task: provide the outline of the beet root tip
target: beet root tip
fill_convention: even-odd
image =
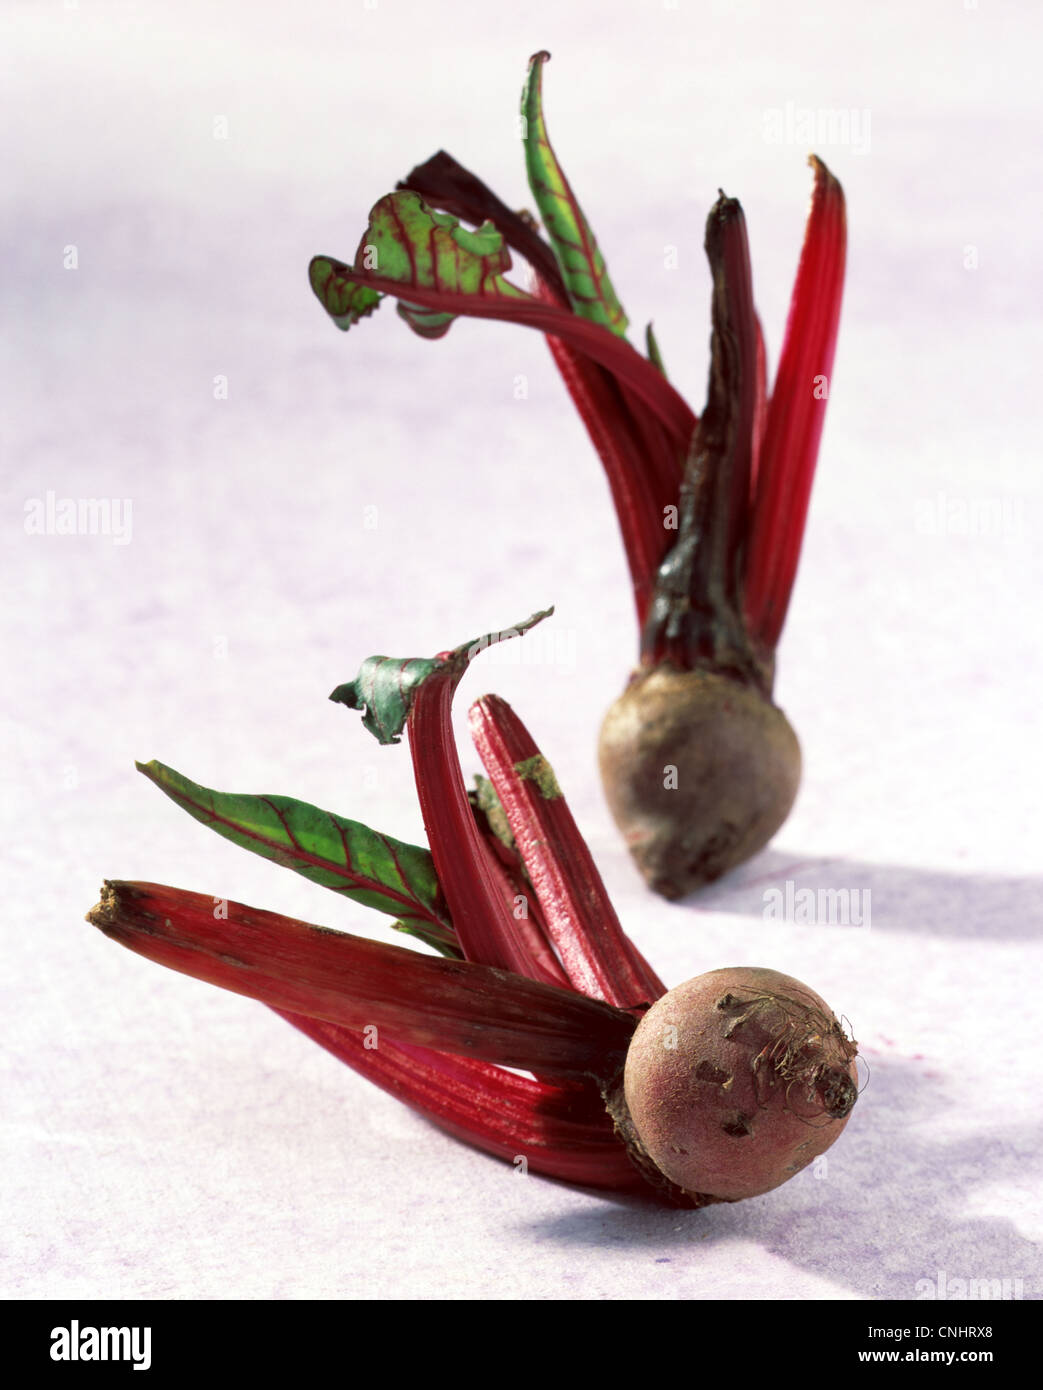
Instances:
[[[784,713],[757,690],[714,672],[660,667],[638,673],[603,721],[599,744],[601,774],[609,807],[648,886],[668,899],[678,899],[740,864],[764,847],[785,821],[796,797],[801,771],[800,745]]]

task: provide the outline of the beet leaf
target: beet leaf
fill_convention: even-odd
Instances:
[[[455,940],[449,910],[442,895],[429,851],[372,830],[360,823],[284,796],[221,793],[195,783],[156,760],[137,768],[190,815],[225,838],[361,904],[399,918],[403,928],[432,943],[452,946]]]
[[[524,128],[525,157],[529,184],[555,251],[573,310],[581,317],[603,325],[621,337],[626,333],[628,321],[609,277],[606,265],[593,233],[549,142],[542,107],[542,68],[551,55],[542,50],[531,58],[521,105]]]

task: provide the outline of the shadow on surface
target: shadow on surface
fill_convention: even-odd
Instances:
[[[901,865],[877,864],[842,858],[804,859],[769,849],[724,878],[686,899],[684,904],[703,909],[760,917],[773,910],[778,919],[837,926],[841,930],[864,930],[867,924],[873,930],[917,932],[969,938],[1030,939],[1043,936],[1043,882],[1029,877],[966,875]]]
[[[1010,1220],[1000,1216],[970,1214],[967,1209],[993,1186],[1020,1184],[1026,1192],[1037,1189],[1043,1176],[1043,1128],[1010,1136],[997,1130],[932,1140],[930,1120],[950,1114],[956,1102],[932,1077],[926,1062],[874,1057],[872,1081],[835,1149],[829,1151],[821,1181],[809,1169],[776,1191],[748,1201],[683,1212],[632,1202],[602,1202],[537,1225],[533,1233],[568,1246],[606,1249],[625,1246],[653,1264],[671,1265],[679,1278],[665,1296],[692,1297],[685,1275],[690,1270],[701,1285],[704,1278],[694,1265],[704,1244],[753,1243],[802,1271],[861,1298],[915,1300],[941,1288],[950,1300],[959,1280],[986,1281],[1028,1300],[1040,1298],[1043,1261],[1039,1245],[1019,1234]],[[785,1276],[778,1272],[747,1296],[785,1298]],[[735,1284],[742,1283],[745,1259],[736,1262]],[[694,1296],[712,1296],[701,1288]]]

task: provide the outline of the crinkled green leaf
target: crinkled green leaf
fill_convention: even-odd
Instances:
[[[346,330],[374,308],[382,296],[377,290],[352,278],[354,272],[375,275],[394,282],[437,292],[486,298],[528,300],[532,297],[502,278],[511,265],[511,257],[502,235],[489,220],[473,231],[463,227],[455,216],[431,210],[417,193],[406,190],[386,195],[371,210],[368,227],[350,268],[328,257],[315,257],[310,266],[310,280],[315,293],[338,326]],[[443,337],[456,314],[401,300],[398,311],[419,335],[429,338]]]
[[[336,274],[333,263],[324,258],[314,258],[309,268],[310,282],[314,292],[327,309],[337,326],[346,331],[363,317],[368,316],[379,306],[383,296],[369,286],[348,281],[336,281]]]
[[[510,249],[527,260],[558,301],[567,303],[567,294],[553,250],[541,237],[535,220],[527,211],[514,212],[478,177],[442,149],[414,169],[396,185],[398,190],[409,190],[418,194],[430,208],[448,213],[475,227],[490,220],[503,235]]]
[[[549,142],[542,110],[542,67],[551,55],[543,51],[531,57],[521,105],[527,173],[531,189],[556,254],[574,311],[582,317],[606,327],[621,337],[626,333],[628,321],[610,280],[604,259],[590,227]]]
[[[552,608],[536,613],[515,627],[487,634],[430,659],[395,659],[384,656],[373,656],[364,661],[355,680],[338,686],[328,698],[355,710],[364,711],[363,724],[382,744],[398,743],[408,719],[414,697],[421,685],[437,672],[457,677],[478,654],[489,646],[523,634],[553,612]]]
[[[364,905],[397,917],[406,928],[431,929],[434,936],[451,940],[451,921],[428,850],[405,843],[353,821],[287,797],[220,793],[195,783],[156,760],[137,768],[190,815],[231,841]]]
[[[364,711],[363,724],[383,745],[401,742],[401,734],[407,720],[415,690],[443,664],[439,659],[411,659],[399,660],[379,655],[364,659],[356,680],[341,684],[330,695],[330,700],[344,704],[351,709]]]

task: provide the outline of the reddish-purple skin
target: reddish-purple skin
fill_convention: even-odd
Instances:
[[[857,1094],[856,1049],[821,997],[793,978],[769,969],[738,967],[709,972],[674,989],[657,1001],[640,1022],[628,1050],[624,1079],[626,1103],[642,1148],[663,1174],[688,1193],[732,1202],[767,1192],[786,1181],[832,1145],[843,1130]]]

